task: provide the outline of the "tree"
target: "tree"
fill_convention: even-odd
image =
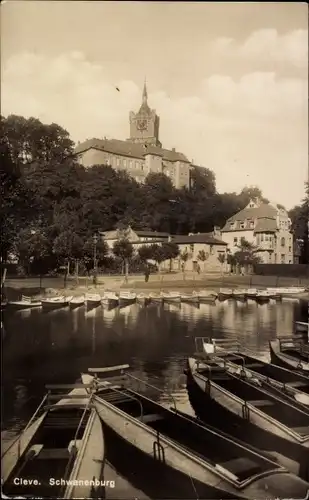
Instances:
[[[121,240],[116,241],[113,246],[113,252],[115,256],[120,258],[123,262],[125,266],[125,280],[127,283],[128,279],[128,275],[129,269],[128,270],[129,260],[132,258],[133,254],[133,248],[132,243],[125,239],[121,239]]]
[[[74,149],[74,142],[69,138],[69,133],[60,126],[53,123],[49,125],[44,124],[35,118],[31,118],[27,119],[21,116],[11,115],[6,118],[1,118],[4,136],[9,146],[10,154],[12,160],[15,165],[25,164],[34,162],[53,163],[61,163],[69,157],[73,155]]]
[[[76,276],[78,276],[78,261],[83,257],[83,251],[84,243],[81,237],[77,235],[74,231],[70,230],[59,234],[54,241],[53,248],[54,253],[62,260],[66,263],[67,267],[66,275],[69,275],[70,269],[70,262],[73,261],[75,262],[75,268]]]
[[[184,274],[185,271],[186,262],[187,262],[189,258],[189,253],[185,250],[180,254],[180,258],[182,262],[182,270]]]
[[[289,212],[289,216],[292,222],[292,229],[294,240],[300,248],[300,263],[308,264],[309,260],[309,252],[308,231],[309,209],[309,183],[306,183],[305,188],[305,196],[301,204],[292,208]]]
[[[216,186],[215,175],[210,169],[202,167],[197,166],[193,166],[191,170],[190,175],[191,190],[194,196],[199,196],[210,197],[216,194]]]
[[[164,242],[161,247],[162,256],[164,257],[164,260],[169,260],[170,262],[169,266],[170,268],[170,273],[172,269],[172,260],[177,258],[179,256],[180,252],[178,245],[171,241],[172,242]]]
[[[205,263],[208,259],[209,257],[209,253],[205,252],[205,250],[200,250],[198,253],[197,257],[198,261],[204,262],[203,263],[203,271],[205,271]]]
[[[166,261],[166,256],[164,250],[161,245],[156,244],[152,244],[149,248],[151,253],[151,259],[153,259],[157,264],[159,269],[160,269],[160,265],[165,259]]]
[[[218,259],[221,265],[221,273],[223,276],[223,267],[226,260],[226,255],[224,254],[226,253],[220,252],[218,256]]]
[[[243,238],[238,246],[240,251],[236,251],[234,255],[236,266],[244,268],[245,272],[248,272],[252,267],[252,266],[261,262],[261,258],[256,254],[256,247],[252,244]]]
[[[244,187],[241,192],[239,196],[245,205],[246,206],[250,201],[251,200],[257,200],[257,199],[263,202],[264,203],[269,204],[269,200],[263,196],[262,192],[260,188],[256,186],[252,186],[248,187]]]
[[[147,260],[152,259],[152,250],[150,246],[144,245],[138,249],[138,253],[140,258],[142,262],[146,262]]]
[[[37,264],[42,262],[49,254],[49,247],[50,249],[49,241],[45,235],[45,234],[38,230],[29,228],[25,229],[22,229],[18,232],[14,241],[14,245],[12,249],[14,253],[18,258],[19,262],[26,272],[29,273],[30,271],[30,266],[32,262],[36,261]]]

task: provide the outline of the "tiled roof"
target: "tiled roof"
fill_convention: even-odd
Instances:
[[[254,233],[272,232],[276,232],[278,228],[277,229],[277,224],[276,219],[268,218],[259,218],[256,225],[254,229]]]
[[[173,236],[172,241],[173,243],[180,244],[189,244],[200,243],[226,246],[227,244],[225,242],[214,237],[212,233],[196,233],[198,234],[189,235],[185,235]]]
[[[158,232],[143,230],[134,230],[133,228],[133,230],[138,236],[143,237],[152,237],[165,238],[169,237],[169,233],[163,232]]]
[[[109,153],[136,158],[143,159],[149,150],[150,154],[157,154],[163,157],[164,160],[173,162],[178,161],[190,163],[185,155],[176,151],[164,149],[159,147],[145,145],[138,143],[134,143],[129,140],[126,141],[114,139],[97,139],[93,138],[85,141],[77,146],[75,149],[75,154],[79,154],[90,149],[96,149],[108,152]]]
[[[275,222],[269,223],[265,223],[265,227],[269,227],[271,224],[273,228],[275,223],[277,229],[276,219],[277,215],[277,209],[272,206],[264,203],[259,206],[254,208],[246,208],[237,213],[229,218],[222,230],[223,231],[248,230],[253,229],[250,222],[259,221],[260,219],[265,220],[271,220]],[[244,227],[240,227],[240,223],[244,223]],[[231,223],[234,223],[233,228],[231,228]],[[262,227],[262,221],[259,227]]]

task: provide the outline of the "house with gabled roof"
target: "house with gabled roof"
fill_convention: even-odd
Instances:
[[[115,242],[120,240],[124,238],[131,242],[135,251],[137,251],[141,246],[155,244],[159,245],[170,240],[170,236],[169,233],[152,231],[150,230],[140,230],[131,228],[129,225],[126,229],[115,229],[108,231],[100,232],[101,237],[106,243],[111,252]]]
[[[263,263],[276,263],[293,264],[293,236],[291,230],[291,221],[286,210],[283,207],[264,203],[257,199],[255,200],[250,200],[249,204],[242,210],[235,214],[227,220],[222,230],[222,238],[228,243],[228,247],[231,253],[238,251],[242,238],[254,245],[257,254]]]
[[[129,116],[130,126],[130,136],[128,140],[108,139],[90,139],[78,144],[75,150],[75,154],[80,164],[89,169],[92,165],[109,165],[117,170],[124,170],[138,182],[144,182],[149,173],[162,173],[169,177],[176,188],[186,187],[190,187],[190,177],[191,163],[184,154],[175,150],[164,149],[159,139],[159,128],[160,120],[155,110],[151,109],[148,104],[148,97],[147,88],[145,82],[142,98],[142,103],[137,113],[131,112]]]

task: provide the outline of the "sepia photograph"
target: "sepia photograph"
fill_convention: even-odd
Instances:
[[[309,247],[308,4],[300,2],[257,2],[6,0],[1,2],[1,132],[0,136],[2,413],[1,418],[1,493],[3,498],[142,500],[309,500]]]

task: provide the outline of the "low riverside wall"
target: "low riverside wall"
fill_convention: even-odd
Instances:
[[[283,277],[302,278],[309,278],[309,264],[258,264],[254,266],[254,271],[256,275],[271,276]]]

